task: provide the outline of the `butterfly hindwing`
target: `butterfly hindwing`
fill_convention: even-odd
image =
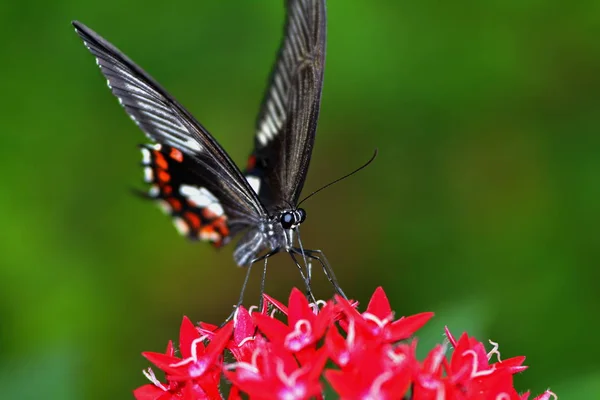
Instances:
[[[195,162],[186,154],[171,146],[157,144],[155,145],[141,145],[145,181],[151,185],[146,197],[156,201],[161,208],[173,218],[174,225],[181,234],[193,240],[204,240],[209,241],[218,248],[229,241],[231,234],[227,216],[218,198],[199,181],[194,173]]]
[[[256,127],[255,148],[249,162],[252,167],[247,171],[253,176],[260,177],[262,182],[260,198],[270,212],[286,208],[291,204],[296,204],[305,181],[313,148],[320,105],[325,57],[326,21],[325,1],[321,0],[286,0],[286,21],[283,40],[280,47],[263,100]]]

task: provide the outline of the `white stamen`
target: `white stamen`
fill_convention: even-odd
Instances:
[[[152,369],[148,367],[148,369],[142,371],[145,377],[150,381],[157,387],[163,390],[163,391],[167,391],[168,390],[156,377]]]
[[[477,369],[478,363],[478,358],[477,354],[474,350],[470,349],[463,352],[462,356],[470,355],[473,357],[471,374],[470,377],[473,378],[490,375],[491,374],[496,370],[496,367],[492,365],[491,369],[478,371]]]
[[[498,343],[494,342],[491,340],[489,340],[489,343],[492,344],[493,348],[487,354],[488,361],[491,359],[492,355],[496,354],[496,355],[498,362],[502,362],[500,352],[498,351],[499,345]]]

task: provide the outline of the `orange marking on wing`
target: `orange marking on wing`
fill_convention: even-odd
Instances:
[[[168,185],[163,185],[161,189],[162,189],[163,193],[168,196],[169,195],[172,193],[172,187]]]
[[[203,240],[207,240],[213,243],[217,243],[222,241],[222,236],[215,229],[212,225],[205,225],[201,230],[199,235]]]
[[[174,211],[177,212],[181,211],[182,207],[181,201],[176,198],[175,198],[172,197],[167,199],[168,202],[171,206]]]
[[[179,162],[183,162],[183,153],[177,149],[175,148],[171,148],[171,150],[169,156],[173,159]]]
[[[209,235],[215,231],[214,227],[211,225],[206,225],[205,227],[204,225],[200,231],[202,234],[206,234]]]
[[[199,217],[195,214],[191,212],[186,212],[184,215],[185,219],[189,222],[193,229],[196,230],[200,229],[201,225],[201,221]]]
[[[167,170],[168,168],[168,164],[163,155],[158,151],[154,151],[155,160],[155,164],[160,168],[164,170]]]
[[[229,229],[226,222],[226,217],[222,216],[213,221],[212,224],[219,233],[223,236],[228,236],[229,234]]]
[[[157,174],[157,177],[159,181],[164,182],[168,182],[170,179],[170,174],[165,171],[161,170],[159,170]]]

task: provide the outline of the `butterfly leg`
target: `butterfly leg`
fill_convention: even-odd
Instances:
[[[259,305],[259,310],[262,310],[263,301],[267,266],[267,262],[268,258],[276,254],[280,251],[280,248],[276,248],[268,253],[254,259],[249,263],[247,272],[243,283],[238,302],[231,313],[226,319],[221,326],[222,326],[231,320],[234,316],[237,309],[242,305],[245,292],[247,284],[249,280],[251,269],[254,264],[260,261],[265,261],[263,273],[261,283],[261,287]]]
[[[295,256],[295,254],[297,254],[301,255],[302,253],[297,252],[291,249],[288,252],[296,265],[306,286],[306,295],[308,299],[312,302],[316,302],[316,300],[313,294],[312,295],[312,290],[310,285],[310,281],[306,278],[306,276],[303,271],[302,267],[298,261]]]
[[[341,288],[333,271],[327,259],[324,254],[321,250],[312,250],[304,249],[304,255],[309,258],[318,261],[321,265],[326,276],[334,288],[336,292],[344,298],[348,299],[347,297]],[[291,248],[289,249],[299,254],[301,250],[297,248]]]
[[[266,279],[267,267],[268,257],[264,257],[264,267],[262,276],[261,280],[260,291],[260,296],[258,309],[261,313],[263,309],[264,301],[265,285]]]
[[[238,302],[237,303],[231,313],[219,327],[223,326],[231,320],[234,316],[237,310],[242,303],[247,283],[248,283],[249,278],[251,270],[253,264],[251,264],[246,268],[248,269],[243,283]]]

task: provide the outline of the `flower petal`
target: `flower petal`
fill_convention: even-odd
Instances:
[[[392,318],[393,313],[388,299],[382,287],[380,286],[376,288],[376,289],[371,298],[367,307],[366,312],[367,312],[376,316],[381,320],[385,319]]]
[[[166,392],[153,384],[146,384],[134,390],[133,393],[136,400],[156,400],[163,396]]]
[[[314,314],[305,295],[297,288],[293,288],[289,297],[288,306],[288,325],[293,326],[297,320],[306,319],[310,320],[314,319]]]
[[[240,343],[244,340],[250,337],[253,337],[255,332],[256,327],[253,322],[252,316],[250,314],[242,305],[236,311],[234,315],[234,319],[233,341],[237,347]]]
[[[266,337],[271,341],[283,343],[287,334],[290,332],[290,329],[282,322],[278,320],[267,315],[263,314],[254,313],[252,316],[255,324]]]
[[[171,373],[174,369],[170,367],[171,364],[175,364],[181,361],[179,358],[155,352],[143,352],[142,355],[160,369],[165,372]]]
[[[434,316],[434,312],[426,312],[402,318],[392,323],[386,333],[387,339],[394,342],[406,339],[413,335],[418,330],[422,327]]]
[[[201,336],[194,325],[187,316],[184,316],[182,322],[180,329],[179,348],[181,355],[183,359],[191,357],[191,350],[192,342]]]
[[[277,300],[266,294],[263,294],[263,298],[267,301],[264,302],[263,310],[259,310],[262,314],[266,314],[267,312],[267,308],[269,303],[275,307],[277,309],[287,316],[288,314],[288,308],[282,303]]]

